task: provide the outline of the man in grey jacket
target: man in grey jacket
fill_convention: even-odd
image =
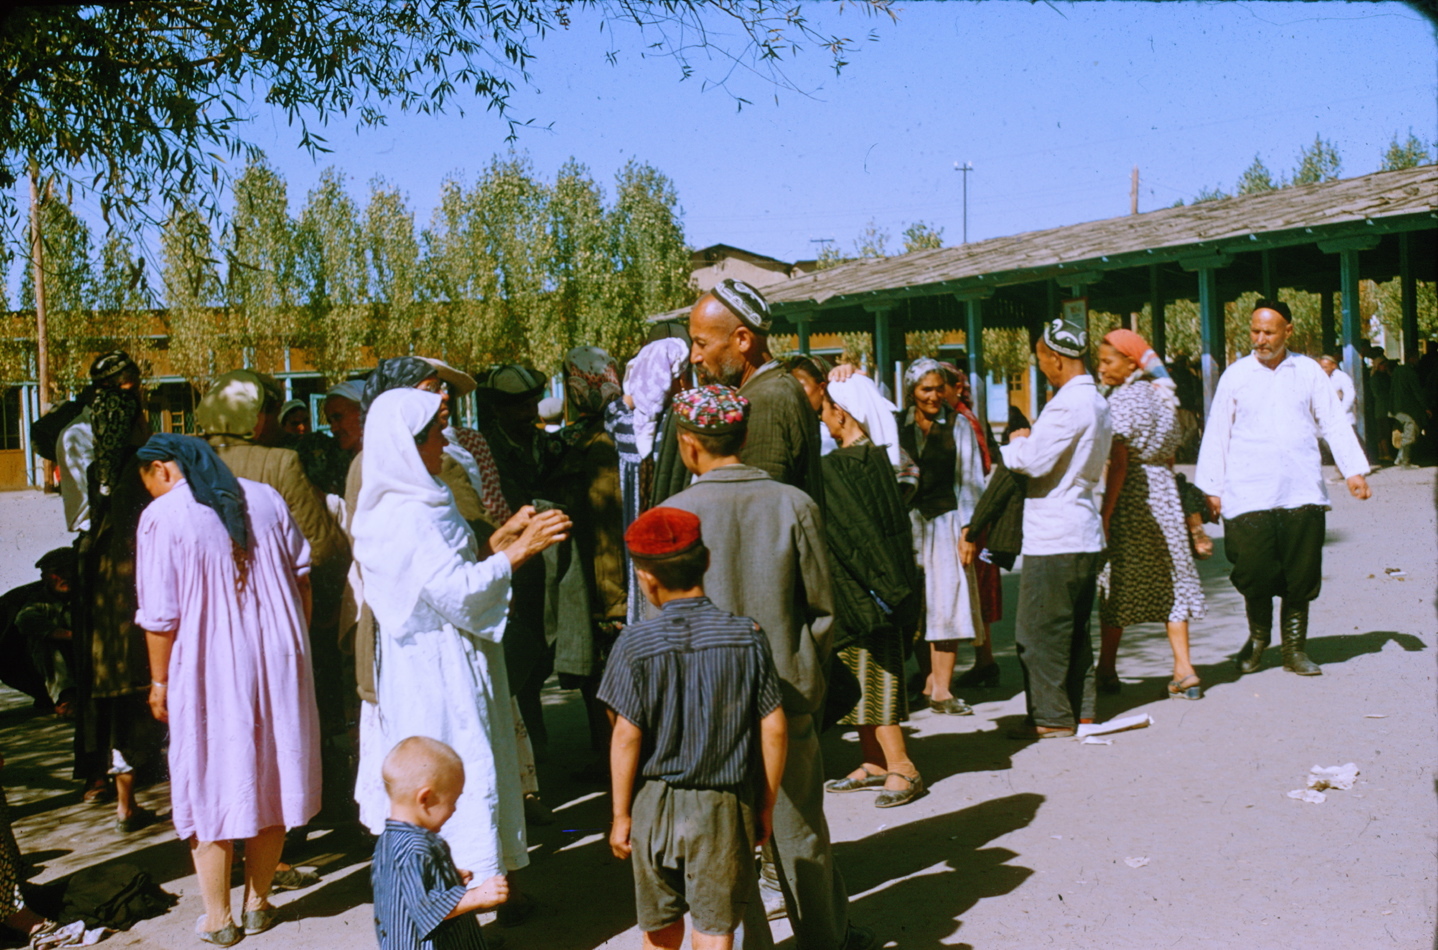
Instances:
[[[678,394],[673,403],[681,461],[697,478],[689,488],[669,498],[664,504],[699,516],[712,557],[704,583],[709,598],[723,611],[753,618],[767,634],[778,673],[790,740],[782,785],[773,815],[772,846],[798,950],[861,950],[874,944],[873,932],[848,925],[848,894],[835,862],[823,808],[823,769],[816,722],[824,703],[832,640],[833,609],[827,553],[817,504],[803,491],[775,480],[763,470],[740,462],[750,410],[748,401],[731,387],[712,385]],[[756,893],[749,904],[738,946],[744,950],[762,950],[772,945],[762,902]]]

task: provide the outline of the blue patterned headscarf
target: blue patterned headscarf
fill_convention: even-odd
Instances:
[[[137,458],[144,462],[173,461],[178,464],[196,500],[216,512],[238,548],[248,549],[248,533],[244,495],[235,476],[206,441],[198,437],[160,433],[152,436],[137,452]]]

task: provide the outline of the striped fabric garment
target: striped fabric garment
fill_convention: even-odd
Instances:
[[[634,425],[634,412],[626,407],[622,400],[615,400],[606,407],[604,426],[614,440],[619,458],[619,475],[624,526],[626,530],[641,514],[642,496],[640,468],[643,460],[639,452]],[[627,582],[627,622],[633,624],[644,620],[647,604],[639,586],[627,548],[623,547],[623,557]]]
[[[685,788],[722,788],[747,784],[756,778],[761,762],[758,743],[758,722],[781,705],[780,689],[767,638],[754,621],[720,611],[706,596],[667,602],[658,618],[626,627],[611,653],[598,698],[644,733],[644,755],[639,774]]]
[[[477,915],[470,913],[446,920],[467,890],[461,881],[447,844],[439,835],[417,826],[390,819],[377,841],[371,870],[375,927],[380,950],[486,950]]]
[[[501,525],[513,515],[503,495],[499,472],[487,441],[483,435],[476,430],[455,426],[453,430],[458,444],[473,456],[477,464],[481,478],[480,500],[488,513]]]

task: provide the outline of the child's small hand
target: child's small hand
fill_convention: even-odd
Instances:
[[[462,883],[467,885],[473,879],[473,874],[470,870],[456,869]]]
[[[488,879],[471,891],[476,893],[480,910],[488,910],[506,902],[509,898],[510,888],[507,877],[503,875],[497,875]],[[461,872],[468,875],[470,872]]]
[[[617,859],[624,860],[628,859],[633,851],[630,842],[631,825],[633,821],[628,817],[614,819],[609,840],[612,852]]]

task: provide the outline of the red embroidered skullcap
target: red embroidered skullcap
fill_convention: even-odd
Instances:
[[[700,519],[694,514],[680,509],[660,506],[650,509],[633,522],[625,533],[625,542],[632,556],[654,560],[676,556],[690,550],[702,543]]]

